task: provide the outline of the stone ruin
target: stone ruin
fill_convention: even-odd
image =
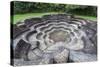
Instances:
[[[12,41],[11,47],[12,49],[12,55],[11,59],[13,63],[13,65],[19,66],[22,65],[31,65],[48,64],[66,63],[75,62],[79,62],[96,61],[97,59],[97,22],[95,21],[87,20],[80,18],[77,17],[72,15],[60,14],[53,14],[51,15],[44,15],[43,17],[39,18],[32,18],[24,20],[24,22],[20,22],[14,25],[13,24]]]

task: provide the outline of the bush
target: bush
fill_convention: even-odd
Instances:
[[[12,8],[14,11],[13,10],[14,14],[18,14],[22,13],[20,14],[25,13],[38,12],[64,12],[77,13],[75,14],[79,13],[77,14],[83,14],[88,13],[85,15],[92,13],[90,14],[94,14],[93,15],[97,13],[96,10],[97,12],[97,7],[89,6],[75,5],[62,4],[48,3],[41,3],[37,2],[39,3],[31,2],[24,2],[18,1],[14,1],[10,3],[13,4]]]

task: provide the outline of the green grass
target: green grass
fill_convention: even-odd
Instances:
[[[24,20],[29,18],[40,17],[44,15],[53,14],[58,14],[60,12],[50,12],[48,13],[32,13],[22,14],[18,14],[13,16],[13,24],[17,24],[16,23]],[[76,16],[86,19],[93,20],[97,20],[97,18],[96,17],[88,16],[84,16],[76,15]]]
[[[54,14],[59,14],[56,12],[51,12],[47,13],[32,13],[22,14],[18,14],[13,16],[13,24],[15,24],[20,21],[22,21],[29,18],[40,17],[44,16],[42,15]]]
[[[97,17],[93,16],[88,16],[76,15],[77,16],[85,19],[92,20],[96,21],[97,19]]]

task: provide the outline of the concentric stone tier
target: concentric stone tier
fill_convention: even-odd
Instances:
[[[78,18],[71,15],[61,14],[55,14],[51,15],[46,15],[41,18],[33,18],[27,19],[23,22],[21,22],[13,26],[13,36],[12,41],[13,39],[13,43],[14,59],[13,57],[14,63],[15,65],[19,65],[42,64],[48,64],[59,63],[76,62],[92,61],[96,61],[97,59],[97,22],[83,19],[82,18]]]

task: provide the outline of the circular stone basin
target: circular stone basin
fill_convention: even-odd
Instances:
[[[67,38],[66,38],[68,33],[66,31],[60,30],[56,30],[54,31],[49,34],[49,38],[55,42],[65,42]]]

